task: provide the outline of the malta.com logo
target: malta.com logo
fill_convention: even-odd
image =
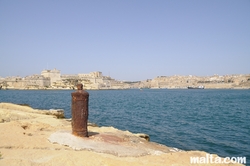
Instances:
[[[231,164],[229,163],[236,164],[234,163],[246,164],[246,157],[227,157],[223,158],[210,154],[206,154],[206,156],[204,157],[190,157],[190,163],[193,164]]]

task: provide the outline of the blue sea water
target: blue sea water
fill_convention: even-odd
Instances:
[[[101,126],[111,126],[123,130],[128,130],[135,133],[145,133],[150,135],[151,141],[160,143],[170,147],[175,147],[184,150],[201,150],[211,153],[215,153],[223,157],[246,157],[248,162],[250,158],[250,90],[187,90],[149,89],[139,90],[136,89],[132,90],[89,90],[90,97],[89,100],[89,120]],[[22,103],[29,104],[31,107],[41,109],[64,109],[67,118],[71,118],[71,90],[0,90],[0,102]]]

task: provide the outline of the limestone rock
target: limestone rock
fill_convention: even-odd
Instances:
[[[155,165],[169,165],[190,166],[195,165],[190,163],[190,157],[205,157],[209,153],[198,151],[181,151],[178,149],[169,147],[152,142],[149,142],[139,137],[147,137],[143,134],[134,134],[128,131],[122,131],[112,127],[96,127],[88,126],[89,138],[82,138],[71,135],[71,123],[65,119],[58,119],[48,115],[41,114],[42,111],[36,110],[29,107],[22,106],[6,103],[0,103],[0,119],[8,120],[8,123],[0,123],[0,165],[20,165],[24,166],[37,165],[51,165],[55,166],[68,165],[80,166],[119,165],[131,165],[135,166],[146,165],[150,166]],[[201,165],[213,166],[217,164],[202,164]],[[227,166],[231,164],[218,164],[221,166]],[[235,166],[239,166],[242,164],[232,164]]]
[[[60,109],[42,110],[34,109],[28,106],[24,105],[20,105],[9,103],[0,103],[0,123],[4,122],[8,122],[14,120],[28,119],[33,118],[39,114],[50,115],[52,115],[60,119],[63,118],[65,118],[64,114],[64,110]]]

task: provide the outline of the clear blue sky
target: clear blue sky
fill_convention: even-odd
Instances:
[[[43,69],[59,69],[62,74],[69,74],[88,73],[94,71],[101,71],[105,75],[109,75],[114,79],[132,81],[150,79],[160,76],[185,75],[209,76],[216,74],[222,75],[231,74],[250,74],[250,0],[72,0],[0,0],[0,76],[25,76],[35,74],[40,74]]]

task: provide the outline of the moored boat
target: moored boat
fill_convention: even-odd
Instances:
[[[191,89],[204,89],[205,87],[204,86],[192,87],[194,86],[189,86],[186,88]]]

